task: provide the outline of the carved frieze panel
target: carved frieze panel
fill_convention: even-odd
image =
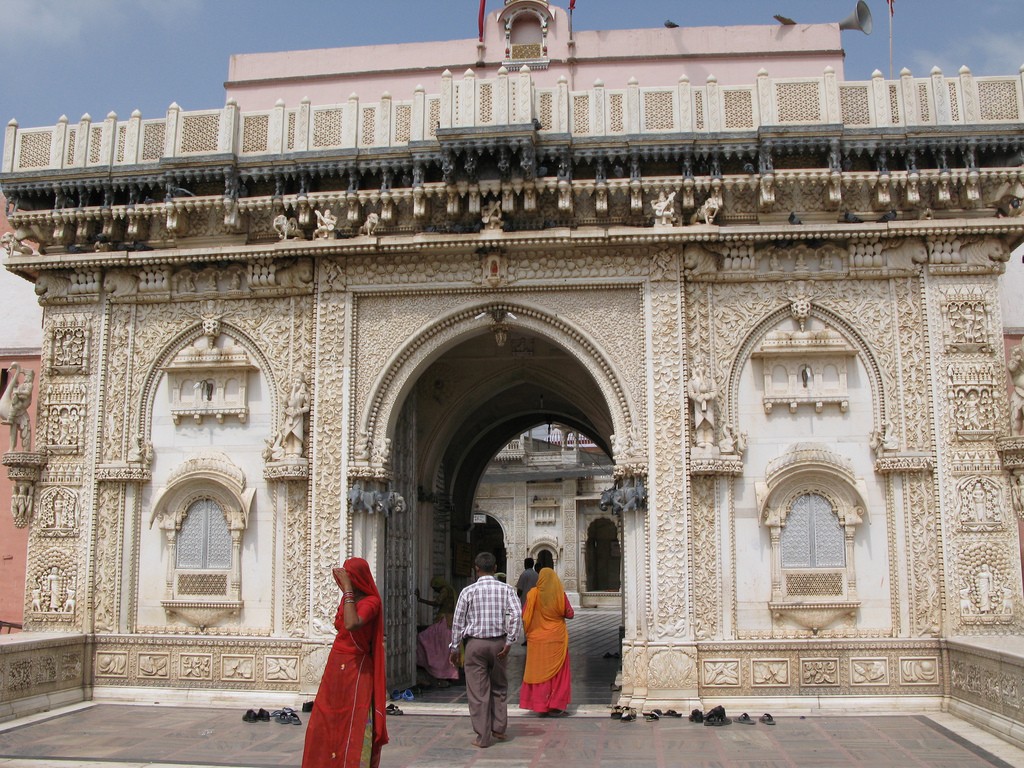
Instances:
[[[884,657],[868,658],[850,658],[849,663],[849,677],[851,686],[889,686],[889,660]]]
[[[100,678],[126,678],[128,675],[128,653],[125,651],[101,651],[96,654],[96,676]]]
[[[960,440],[970,441],[991,440],[996,434],[996,380],[994,367],[991,363],[981,362],[977,363],[950,363],[947,369],[948,391],[947,396],[951,404],[955,433]],[[999,396],[1003,396],[1000,389]]]
[[[939,677],[940,670],[938,657],[932,656],[925,656],[921,657],[901,657],[899,660],[900,684],[910,686],[925,686],[936,685],[940,682]]]
[[[946,297],[942,310],[944,321],[944,340],[947,353],[992,352],[992,321],[988,302],[980,291],[976,289],[972,291],[954,292]]]
[[[1002,484],[994,478],[979,476],[973,476],[962,479],[958,484],[957,489],[959,507],[959,518],[962,529],[969,531],[989,531],[998,530],[1004,527],[1006,518],[1005,507],[1005,495]]]
[[[182,653],[179,658],[179,676],[184,679],[209,681],[213,679],[213,655],[206,653]]]
[[[754,659],[750,660],[751,683],[753,687],[773,688],[778,687],[787,687],[791,684],[790,667],[789,659]]]
[[[251,655],[222,654],[221,659],[221,681],[233,681],[250,682],[255,679],[256,657]]]
[[[151,653],[138,653],[138,673],[140,678],[159,679],[165,680],[170,678],[170,653],[155,652]]]
[[[85,443],[85,423],[87,411],[86,401],[89,390],[85,384],[68,384],[54,383],[48,387],[45,399],[45,447],[50,454],[82,454]]]
[[[299,655],[281,656],[269,655],[265,657],[264,681],[276,683],[297,683],[299,679]]]
[[[702,684],[707,687],[739,687],[741,683],[740,674],[740,659],[702,659],[701,664],[701,672]]]
[[[78,535],[80,509],[79,496],[76,490],[60,486],[44,488],[39,494],[37,513],[37,532],[40,536],[57,538]]]
[[[800,685],[804,687],[840,686],[840,667],[838,658],[800,658]]]
[[[653,689],[663,689],[678,690],[695,689],[697,685],[697,667],[695,653],[691,650],[679,648],[652,650],[650,664],[648,686]]]
[[[89,372],[91,328],[87,317],[76,315],[57,315],[49,328],[49,341],[46,360],[48,372],[50,376],[84,374]]]

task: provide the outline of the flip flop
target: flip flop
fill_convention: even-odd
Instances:
[[[754,725],[755,721],[751,718],[750,718],[749,714],[744,712],[737,718],[737,722],[743,724],[747,724]]]
[[[771,714],[765,713],[759,719],[761,723],[774,726],[776,722]]]
[[[292,708],[285,708],[279,712],[275,719],[279,724],[286,724],[301,725],[301,721]]]

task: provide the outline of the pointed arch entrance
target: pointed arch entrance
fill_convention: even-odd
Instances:
[[[413,602],[401,598],[418,586],[422,591],[434,575],[450,578],[458,589],[470,582],[468,570],[461,567],[472,560],[484,540],[474,534],[474,497],[489,461],[513,439],[539,422],[554,421],[590,436],[601,451],[611,457],[613,434],[636,434],[634,415],[612,361],[585,335],[565,321],[525,304],[478,305],[467,306],[425,328],[382,370],[358,428],[370,444],[390,439],[392,456],[404,456],[414,472],[405,472],[404,487],[394,488],[405,497],[412,528],[410,537],[393,541],[390,535],[378,550],[378,574],[384,564],[386,590],[390,599],[389,631],[409,635],[429,617],[419,615]],[[389,678],[397,684],[412,680],[416,672],[400,642],[391,641]],[[529,553],[523,530],[516,530],[518,523],[502,537],[507,567],[518,567]],[[583,558],[556,557],[565,566],[559,571],[568,592],[581,589]],[[573,528],[552,532],[558,548],[576,554],[585,539]],[[515,318],[515,322],[500,322],[498,312]],[[408,559],[411,569],[400,566]]]

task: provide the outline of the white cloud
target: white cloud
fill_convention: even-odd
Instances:
[[[941,50],[916,49],[912,51],[910,67],[915,76],[925,77],[934,66],[938,66],[946,77],[955,76],[961,66],[967,65],[976,76],[1004,75],[1009,76],[1016,75],[1024,61],[1024,50],[1020,45],[1021,33],[1006,33],[971,36],[956,40],[948,40]]]

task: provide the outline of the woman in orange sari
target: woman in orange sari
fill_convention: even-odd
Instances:
[[[571,680],[567,630],[565,620],[573,617],[574,613],[558,577],[552,568],[541,568],[536,586],[529,591],[523,613],[523,620],[527,641],[527,653],[519,706],[549,716],[564,716],[571,697]]]
[[[316,697],[306,732],[302,768],[333,766],[337,768],[378,768],[382,746],[388,742],[385,713],[387,702],[385,691],[384,623],[381,599],[366,560],[350,557],[341,568],[333,568],[333,576],[344,594],[334,622],[337,632]]]

